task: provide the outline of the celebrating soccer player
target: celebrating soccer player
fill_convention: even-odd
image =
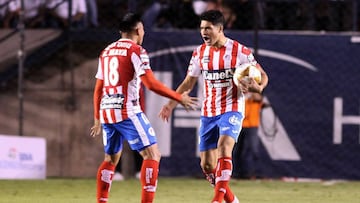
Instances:
[[[145,49],[141,47],[144,35],[144,28],[139,15],[129,13],[123,17],[120,23],[120,28],[121,38],[107,46],[100,54],[93,99],[94,105],[94,123],[90,133],[92,137],[100,134],[102,127],[104,132],[104,145],[105,157],[97,172],[97,203],[104,203],[108,202],[109,193],[115,168],[119,161],[121,155],[124,139],[128,142],[132,150],[138,151],[143,158],[143,162],[140,173],[141,189],[141,202],[149,203],[153,202],[157,184],[159,166],[159,162],[161,157],[158,147],[155,133],[145,114],[141,110],[139,102],[139,97],[140,83],[143,82],[144,86],[160,95],[167,97],[181,103],[186,109],[195,108],[197,104],[197,98],[188,96],[189,90],[181,94],[168,88],[154,77],[149,62],[149,58]]]
[[[220,203],[224,200],[228,203],[235,203],[239,202],[238,198],[233,194],[229,187],[229,183],[232,171],[232,151],[241,129],[244,112],[244,93],[249,91],[261,93],[268,83],[268,76],[254,58],[251,50],[238,42],[225,36],[224,31],[224,18],[221,11],[212,10],[204,12],[200,17],[200,32],[203,39],[204,43],[196,48],[193,53],[189,65],[187,75],[176,91],[181,93],[193,88],[201,73],[203,75],[204,89],[204,99],[201,112],[200,139],[199,147],[200,151],[201,167],[206,177],[214,187],[214,196],[211,203]],[[234,84],[232,74],[236,67],[246,63],[251,64],[257,67],[261,73],[261,81],[257,82],[252,78],[245,79],[240,81],[238,86]],[[162,119],[167,121],[176,105],[177,101],[171,100],[163,106],[159,114]]]

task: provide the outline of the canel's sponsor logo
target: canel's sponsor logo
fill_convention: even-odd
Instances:
[[[233,70],[231,69],[227,69],[225,70],[215,70],[211,71],[205,70],[202,72],[205,80],[219,80],[232,79],[233,74]]]

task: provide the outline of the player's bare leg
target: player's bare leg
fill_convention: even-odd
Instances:
[[[214,192],[215,192],[214,197],[212,201],[214,203],[220,203],[224,200],[229,203],[236,202],[238,202],[237,198],[236,198],[232,192],[229,187],[229,182],[231,177],[232,171],[232,150],[234,146],[235,142],[234,138],[231,137],[226,135],[222,135],[219,139],[218,144],[218,158],[215,175],[216,178]]]
[[[217,162],[218,157],[217,154],[217,149],[211,149],[206,151],[200,152],[200,160],[201,158],[200,164],[204,174],[206,178],[214,188],[215,186],[215,169]]]
[[[97,176],[97,202],[100,203],[107,203],[108,201],[112,180],[116,165],[118,164],[121,155],[121,151],[113,155],[105,154],[105,156],[104,160],[101,164],[98,169]]]
[[[140,178],[142,189],[141,198],[141,202],[144,203],[152,203],[154,199],[156,190],[158,177],[159,167],[159,163],[161,156],[157,143],[146,148],[142,151],[140,153],[144,160],[143,161],[140,173]]]

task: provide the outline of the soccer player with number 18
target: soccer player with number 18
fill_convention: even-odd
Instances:
[[[108,45],[100,54],[93,99],[94,105],[94,124],[89,135],[93,136],[100,135],[103,127],[103,137],[105,156],[104,160],[98,168],[97,177],[97,203],[104,203],[108,202],[110,188],[116,165],[118,164],[121,154],[123,145],[123,141],[127,141],[131,149],[138,151],[143,158],[143,162],[140,173],[141,188],[141,203],[152,203],[154,199],[157,183],[159,167],[160,155],[154,130],[146,116],[141,110],[139,100],[141,82],[150,90],[162,96],[178,101],[187,109],[194,109],[197,105],[197,98],[188,96],[189,90],[181,94],[168,88],[154,77],[149,62],[149,57],[143,47],[141,47],[144,35],[144,28],[139,15],[129,13],[122,18],[120,25],[121,39]]]

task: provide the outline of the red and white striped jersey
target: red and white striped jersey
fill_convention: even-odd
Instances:
[[[203,95],[204,99],[201,112],[202,116],[210,117],[219,115],[226,112],[235,111],[244,112],[244,105],[245,105],[243,93],[236,86],[233,81],[233,73],[236,67],[244,63],[250,63],[257,64],[250,49],[234,40],[227,38],[225,45],[220,48],[211,47],[204,44],[201,45],[196,48],[193,53],[189,65],[187,74],[194,77],[199,77],[202,73],[203,79]]]
[[[145,74],[145,69],[150,69],[149,58],[145,49],[128,39],[120,39],[106,47],[102,52],[99,58],[97,73],[95,77],[98,79],[103,80],[103,93],[100,105],[100,123],[116,123],[128,118],[131,115],[141,112],[139,101],[140,84],[141,82],[140,75]]]

